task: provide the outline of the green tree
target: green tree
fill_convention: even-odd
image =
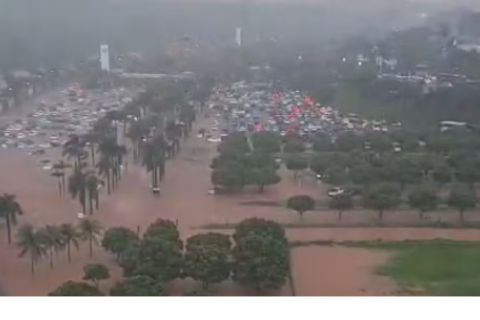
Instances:
[[[124,272],[124,276],[129,277],[137,275],[145,275],[164,283],[171,281],[177,278],[181,275],[183,261],[181,245],[173,241],[168,241],[165,237],[155,236],[153,237],[146,237],[139,242],[132,243],[124,253],[120,261],[120,264]]]
[[[438,204],[438,197],[435,190],[433,188],[426,186],[420,186],[411,191],[408,197],[409,205],[413,208],[419,211],[420,219],[423,220],[426,213],[433,211],[437,208]]]
[[[336,138],[335,142],[335,146],[338,151],[343,152],[349,152],[354,150],[359,149],[363,150],[364,146],[364,142],[362,137],[353,133],[349,132],[340,135]]]
[[[37,232],[32,226],[27,224],[22,226],[19,230],[17,236],[18,241],[17,246],[21,249],[19,257],[23,257],[27,254],[29,254],[31,262],[31,271],[33,275],[35,271],[35,264],[44,257],[47,253],[46,249],[41,238]]]
[[[186,275],[196,280],[201,282],[203,287],[207,288],[210,284],[219,283],[229,278],[231,269],[229,260],[231,253],[231,246],[229,236],[216,233],[208,233],[193,236],[187,240],[185,257],[184,258],[184,271]]]
[[[5,219],[7,228],[7,235],[8,243],[11,244],[11,228],[12,224],[16,226],[17,220],[17,215],[23,215],[23,210],[21,206],[17,200],[15,195],[7,194],[3,194],[0,198],[0,218]]]
[[[392,142],[387,135],[386,135],[382,133],[377,133],[379,134],[374,134],[369,137],[369,139],[370,145],[372,150],[379,153],[384,153],[393,149]]]
[[[83,218],[80,222],[79,225],[79,232],[80,236],[83,240],[87,240],[89,244],[89,251],[91,257],[93,254],[93,243],[98,244],[100,236],[101,236],[103,230],[99,223],[97,221]]]
[[[290,170],[294,172],[294,177],[296,180],[299,172],[300,171],[302,171],[308,168],[308,161],[303,157],[299,155],[288,156],[285,163],[288,170]]]
[[[279,183],[281,180],[280,176],[276,172],[276,168],[272,167],[264,167],[262,168],[253,168],[247,171],[248,176],[247,177],[248,182],[259,187],[259,192],[264,192],[265,186],[273,185]]]
[[[169,220],[162,219],[158,219],[150,225],[147,229],[144,235],[144,239],[153,238],[159,238],[176,244],[181,247],[182,246],[182,242],[180,238],[180,234],[178,230],[177,225],[173,222]]]
[[[354,166],[350,169],[348,174],[351,181],[355,184],[367,187],[375,183],[378,183],[381,178],[379,170],[370,164],[365,162],[366,163],[360,163]]]
[[[289,262],[289,249],[285,239],[278,238],[267,232],[250,232],[244,236],[236,239],[236,244],[233,253],[234,258],[233,275],[234,281],[241,285],[254,289],[258,292],[265,292],[271,290],[279,290],[286,282],[290,267]]]
[[[330,136],[326,134],[318,134],[314,137],[313,141],[313,145],[312,146],[314,151],[319,152],[328,152],[333,151],[334,145]]]
[[[469,159],[471,160],[464,160],[463,164],[458,167],[455,172],[455,175],[458,180],[459,181],[466,184],[471,188],[473,189],[475,183],[479,181],[480,181],[480,164],[476,161]]]
[[[315,200],[311,197],[307,195],[299,195],[291,197],[287,200],[287,207],[299,213],[301,222],[303,219],[303,215],[305,212],[313,210],[315,206]]]
[[[275,133],[268,131],[260,131],[256,132],[252,135],[252,142],[256,150],[261,150],[268,153],[280,152],[281,142],[279,135]]]
[[[287,138],[287,139],[283,147],[283,152],[288,153],[303,153],[305,150],[305,143],[299,138],[293,137],[295,138]]]
[[[69,281],[64,283],[53,291],[48,294],[50,296],[102,296],[99,290],[95,287],[83,282],[77,282]]]
[[[333,160],[330,153],[322,153],[320,154],[315,155],[310,164],[310,169],[318,175],[319,175],[323,176],[328,168],[335,162]]]
[[[350,210],[354,207],[354,203],[353,198],[350,194],[346,193],[343,193],[330,198],[329,207],[332,209],[337,210],[338,214],[338,219],[342,221],[342,215],[346,210]]]
[[[433,170],[432,171],[432,177],[436,183],[440,186],[442,186],[452,181],[452,170],[445,161],[441,161],[443,162],[437,162],[434,166]]]
[[[233,237],[235,242],[251,233],[257,233],[267,235],[273,237],[277,239],[282,239],[286,241],[286,237],[284,228],[276,222],[270,220],[259,218],[250,218],[244,220],[237,225]]]
[[[212,183],[216,186],[220,186],[228,190],[235,190],[242,189],[245,185],[247,181],[245,171],[246,171],[243,165],[232,162],[227,165],[225,165],[220,169],[212,171],[211,178]]]
[[[469,188],[464,187],[460,186],[455,186],[451,191],[447,202],[450,207],[454,208],[459,211],[461,221],[464,221],[464,213],[469,210],[475,209],[477,202],[477,198],[473,191]]]
[[[98,286],[98,281],[103,280],[110,278],[110,274],[108,268],[101,264],[88,264],[84,266],[84,273],[83,280],[92,281],[97,289],[98,289],[99,285]]]
[[[137,234],[127,228],[121,227],[113,227],[106,231],[102,240],[102,245],[105,250],[111,252],[116,255],[117,262],[119,261],[122,255],[127,249],[129,245],[133,242],[139,241]]]
[[[364,206],[373,210],[378,211],[378,216],[380,223],[383,221],[383,217],[384,211],[389,210],[395,208],[400,204],[401,196],[401,190],[395,184],[387,183],[380,183],[373,186],[366,191],[363,197]]]
[[[79,245],[79,241],[80,237],[78,232],[76,228],[71,224],[62,224],[59,229],[60,233],[63,238],[64,245],[66,246],[67,250],[68,261],[71,262],[71,245],[73,244],[78,251]]]
[[[325,176],[324,181],[329,184],[338,186],[346,182],[348,177],[345,168],[342,167],[338,165],[334,165],[330,167],[325,171]]]
[[[114,286],[110,291],[110,296],[165,296],[165,286],[160,282],[148,276],[144,275],[137,275],[125,279]]]

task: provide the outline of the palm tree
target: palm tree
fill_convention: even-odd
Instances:
[[[144,137],[148,134],[149,129],[146,122],[142,121],[137,119],[138,120],[135,120],[130,123],[127,136],[129,137],[132,142],[133,145],[132,150],[134,163],[138,162],[139,155],[140,143]]]
[[[51,175],[52,177],[56,177],[58,181],[58,187],[59,197],[63,196],[62,195],[62,189],[63,191],[62,184],[62,180],[64,177],[64,172],[58,171],[54,171]]]
[[[86,152],[84,149],[85,144],[82,140],[78,135],[73,134],[69,136],[69,140],[64,144],[63,149],[62,156],[67,156],[68,158],[69,159],[74,158],[75,169],[79,169],[83,160],[86,158]]]
[[[98,172],[99,175],[105,177],[107,181],[107,191],[109,195],[111,193],[112,183],[112,175],[111,177],[112,165],[110,159],[104,156],[102,156],[96,165]]]
[[[55,172],[58,172],[64,174],[60,176],[61,180],[62,188],[64,194],[65,192],[66,185],[65,180],[65,171],[66,169],[71,167],[72,166],[62,160],[60,160],[52,165]]]
[[[84,172],[78,169],[69,177],[69,192],[73,198],[78,198],[79,201],[82,207],[83,213],[86,213],[86,207],[87,185],[87,179],[88,175]]]
[[[32,226],[27,224],[22,226],[19,230],[17,236],[18,240],[17,245],[22,249],[18,257],[24,257],[27,252],[30,256],[31,262],[31,271],[33,276],[35,269],[35,263],[43,257],[47,252],[45,248],[41,238]]]
[[[159,182],[163,179],[165,171],[165,155],[166,145],[163,137],[159,137],[151,141],[146,142],[142,148],[142,165],[146,168],[147,172],[152,172],[152,188],[159,188]]]
[[[79,247],[79,234],[76,229],[72,224],[62,224],[59,229],[61,234],[63,237],[63,243],[66,247],[67,249],[68,261],[71,262],[71,245],[73,244],[77,250]]]
[[[0,196],[0,217],[6,220],[7,229],[8,243],[11,244],[11,224],[16,225],[17,221],[17,215],[23,215],[23,210],[20,205],[17,201],[15,195],[7,194],[2,195],[4,196]]]
[[[114,138],[109,137],[102,140],[99,145],[98,149],[102,157],[109,160],[103,160],[109,162],[109,169],[111,172],[111,176],[110,174],[112,187],[113,189],[118,178],[119,166],[120,166],[119,161],[119,153],[120,155],[119,147],[116,142]]]
[[[88,133],[82,136],[82,140],[86,146],[90,147],[91,165],[94,166],[96,165],[95,152],[96,154],[95,147],[98,142],[100,138],[100,135],[96,132],[92,130]]]
[[[63,248],[64,244],[64,239],[62,234],[58,226],[50,225],[46,225],[45,227],[37,231],[38,236],[43,244],[44,248],[49,256],[50,258],[50,268],[53,268],[54,264],[53,263],[54,254],[57,254],[59,250]]]
[[[99,186],[101,182],[95,175],[92,171],[91,173],[88,174],[86,181],[86,187],[88,196],[89,206],[89,211],[90,215],[93,215],[93,201],[97,202],[96,203],[96,207],[98,210],[99,190]]]
[[[83,219],[80,223],[79,225],[80,237],[85,240],[88,240],[89,244],[89,248],[90,256],[92,256],[93,252],[93,243],[98,244],[100,236],[101,236],[102,232],[102,228],[98,222],[94,220],[87,219]]]

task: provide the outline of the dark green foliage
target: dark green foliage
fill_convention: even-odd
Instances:
[[[84,266],[84,273],[83,280],[88,280],[93,282],[98,289],[98,281],[101,280],[105,280],[109,278],[110,278],[110,276],[108,268],[101,264],[89,264]]]
[[[298,195],[292,197],[287,200],[287,207],[299,213],[300,217],[300,221],[301,220],[303,219],[303,215],[305,212],[313,210],[315,206],[315,200],[311,197],[307,195]]]
[[[69,281],[64,283],[56,289],[48,294],[50,296],[102,296],[102,295],[97,288],[86,283],[82,282],[77,282]]]
[[[129,229],[122,227],[115,227],[107,230],[104,235],[102,241],[102,245],[104,249],[115,254],[118,260],[131,243],[139,240],[137,234]]]
[[[289,270],[289,249],[285,239],[279,238],[272,233],[260,232],[251,232],[236,240],[236,245],[234,249],[234,254],[235,264],[233,270],[233,279],[239,284],[246,287],[255,289],[257,292],[262,293],[274,290],[279,290],[286,282]]]
[[[471,189],[463,186],[455,186],[451,191],[447,202],[449,206],[458,210],[460,214],[460,218],[463,222],[464,218],[464,214],[466,211],[474,209],[476,207],[477,201],[476,195],[474,193]]]
[[[409,205],[413,208],[419,211],[420,217],[423,220],[425,213],[433,211],[437,208],[438,204],[438,197],[436,193],[435,189],[427,186],[420,186],[411,191],[408,197]]]
[[[338,211],[338,219],[340,220],[342,219],[342,215],[344,211],[352,209],[354,207],[354,203],[352,195],[349,194],[345,192],[345,193],[332,197],[329,202],[329,207]]]
[[[161,296],[165,295],[165,286],[160,282],[148,276],[144,275],[137,275],[125,279],[114,286],[110,291],[110,296]]]
[[[401,198],[401,190],[395,184],[387,183],[381,183],[371,187],[364,193],[363,198],[363,202],[365,207],[378,211],[379,217],[379,221],[382,222],[383,216],[384,211],[395,208],[400,204]]]
[[[285,143],[283,147],[283,151],[286,153],[301,153],[305,151],[305,145],[304,141],[299,138],[295,137],[290,137],[292,138],[287,138]]]
[[[148,227],[144,235],[144,239],[155,238],[159,238],[176,244],[181,247],[182,245],[179,232],[176,224],[170,220],[158,219]]]
[[[161,237],[144,238],[138,243],[132,243],[124,253],[120,261],[122,267],[124,272],[124,276],[129,277],[136,275],[145,275],[162,282],[169,282],[179,277],[181,273],[182,263],[182,251],[178,244],[174,242],[168,241]]]
[[[304,170],[308,168],[308,162],[306,158],[302,156],[298,155],[290,155],[292,156],[288,156],[285,162],[286,166],[288,170],[294,171],[294,177],[296,178],[298,174],[298,172]]]
[[[337,186],[347,182],[348,177],[345,168],[338,165],[334,165],[327,168],[324,174],[325,176],[322,180],[329,184]]]
[[[231,266],[229,260],[231,253],[231,245],[229,236],[216,233],[208,233],[193,236],[187,240],[186,251],[184,259],[184,274],[202,283],[203,287],[207,287],[211,284],[215,283],[219,283],[229,278]]]
[[[279,152],[281,147],[281,143],[280,136],[275,133],[267,131],[262,131],[256,132],[252,135],[252,142],[255,150],[261,150],[265,152],[270,153]]]
[[[269,235],[278,239],[286,239],[285,231],[283,227],[279,224],[273,221],[260,218],[251,218],[241,221],[237,226],[234,233],[233,237],[235,241],[246,236],[247,234],[252,233],[259,233]]]
[[[265,187],[269,185],[273,185],[278,183],[281,181],[281,177],[276,173],[276,169],[274,167],[256,168],[255,167],[247,171],[247,179],[250,184],[258,186],[260,192],[263,192]]]

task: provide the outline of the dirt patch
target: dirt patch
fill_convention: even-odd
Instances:
[[[313,246],[292,249],[291,254],[294,281],[297,296],[379,296],[394,295],[396,291],[395,284],[388,278],[375,274],[375,269],[388,261],[390,254],[386,252],[375,251],[364,249],[342,247],[338,246],[332,247]]]

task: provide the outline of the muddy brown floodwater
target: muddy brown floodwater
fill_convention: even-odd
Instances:
[[[301,192],[320,198],[324,191],[320,192],[318,186],[306,184],[299,188],[289,172],[282,172],[283,181],[263,194],[251,191],[237,196],[216,197],[206,194],[210,186],[210,162],[215,153],[216,146],[192,135],[182,146],[182,151],[175,159],[167,163],[167,171],[160,197],[153,197],[149,189],[150,177],[141,167],[132,164],[131,159],[118,188],[110,196],[102,195],[100,209],[94,216],[104,227],[125,226],[134,230],[138,227],[142,230],[157,218],[177,220],[183,239],[199,232],[198,227],[213,223],[234,223],[253,216],[272,219],[284,223],[298,222],[298,216],[288,210],[281,208],[239,205],[240,202],[262,200],[279,201]],[[293,250],[294,275],[298,295],[382,295],[391,293],[391,284],[374,278],[371,274],[371,269],[385,258],[382,254],[359,249],[310,247]],[[76,213],[81,210],[78,202],[67,197],[58,198],[56,180],[40,167],[39,162],[43,157],[33,157],[17,151],[1,150],[0,155],[0,192],[15,193],[25,210],[25,215],[19,218],[19,224],[30,223],[39,227],[46,224],[77,223]],[[44,295],[67,280],[81,280],[83,267],[86,263],[97,262],[107,265],[111,269],[112,278],[101,285],[105,291],[121,277],[121,271],[115,263],[113,257],[98,247],[95,248],[93,257],[89,257],[87,246],[82,244],[80,250],[72,252],[73,262],[69,264],[63,251],[55,259],[55,269],[50,269],[47,261],[41,261],[37,266],[36,274],[31,276],[29,258],[18,258],[19,249],[13,244],[7,245],[5,225],[0,220],[0,289],[7,295]],[[376,229],[309,229],[288,229],[289,240],[373,240],[381,238],[388,240],[446,238],[466,240],[480,240],[480,232],[473,230],[407,229],[380,228]],[[329,221],[336,218],[334,212],[315,212],[305,215],[305,223]],[[248,294],[228,282],[219,286],[219,294],[230,295]],[[181,283],[177,281],[172,286],[172,294],[181,294],[184,288],[191,286],[191,282]],[[209,120],[203,119],[196,124],[194,132],[199,128],[208,126]],[[58,152],[45,155],[54,161],[58,160]],[[278,294],[289,295],[290,291],[288,285]],[[361,219],[352,212],[347,215],[354,219]],[[363,219],[374,219],[373,215],[365,214]]]
[[[385,252],[362,249],[342,247],[337,246],[333,247],[311,246],[309,247],[301,247],[293,249],[291,253],[294,279],[296,294],[299,296],[377,296],[390,295],[395,293],[395,285],[390,279],[375,274],[375,269],[388,261],[389,254]]]

